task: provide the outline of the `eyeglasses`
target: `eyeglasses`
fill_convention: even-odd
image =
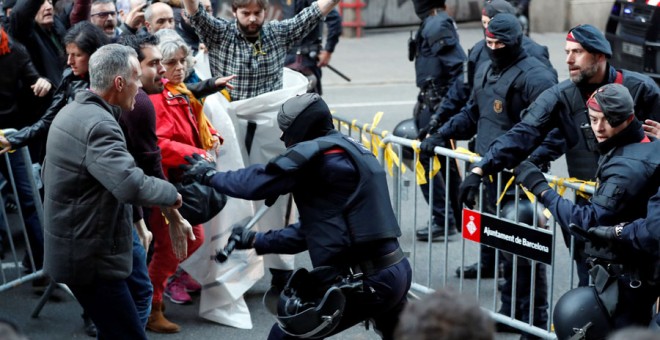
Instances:
[[[115,11],[107,11],[103,12],[100,12],[91,14],[90,16],[97,16],[100,18],[106,18],[111,15],[115,17],[117,16],[117,12]]]

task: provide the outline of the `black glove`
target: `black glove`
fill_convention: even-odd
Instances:
[[[540,169],[535,165],[528,161],[524,161],[514,169],[515,179],[516,183],[521,184],[535,195],[535,196],[540,197],[542,192],[551,189],[548,183]]]
[[[443,137],[442,137],[438,134],[434,134],[423,140],[421,144],[420,145],[420,150],[425,153],[429,155],[433,155],[434,153],[434,148],[438,146],[444,147],[446,144],[446,142]]]
[[[460,202],[464,204],[471,209],[475,206],[476,202],[476,198],[478,194],[479,190],[479,186],[482,181],[482,176],[473,172],[464,179],[459,188],[459,196]]]
[[[597,238],[610,241],[616,240],[620,240],[620,235],[623,228],[623,223],[615,226],[603,226],[593,227],[588,229],[588,234],[594,238]]]
[[[178,166],[185,171],[183,175],[183,182],[196,181],[204,185],[210,185],[210,181],[213,176],[217,173],[216,166],[215,162],[208,161],[198,154],[193,154],[192,157],[188,156],[184,156],[184,159],[191,165],[185,164]]]
[[[256,232],[245,228],[246,227],[237,226],[232,229],[232,232],[229,238],[229,242],[230,241],[234,240],[236,249],[249,249],[253,248],[253,244]]]
[[[437,130],[439,123],[436,118],[431,118],[431,119],[428,124],[419,131],[417,138],[420,141],[424,141],[426,137],[428,134],[432,134]]]

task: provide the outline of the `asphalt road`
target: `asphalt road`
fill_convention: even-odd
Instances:
[[[385,112],[379,128],[391,131],[397,122],[410,117],[417,93],[414,81],[414,65],[407,60],[406,42],[413,27],[392,29],[366,30],[364,36],[358,39],[342,39],[333,55],[331,64],[353,80],[349,83],[328,70],[324,70],[324,97],[330,107],[343,117],[364,122],[371,122],[375,113],[380,111]],[[82,339],[89,338],[82,332],[81,309],[73,299],[61,290],[57,290],[54,297],[46,305],[37,319],[29,317],[39,298],[33,293],[31,285],[27,283],[0,293],[0,315],[10,316],[18,322],[30,339]],[[209,339],[220,338],[228,340],[237,339],[265,339],[274,320],[261,305],[261,298],[270,280],[267,275],[245,295],[251,313],[254,326],[253,330],[243,330],[216,324],[197,317],[199,297],[194,297],[194,305],[181,306],[167,303],[167,314],[172,320],[182,326],[182,333],[167,335],[148,333],[149,339]],[[468,283],[463,287],[453,276],[453,270],[461,261],[457,254],[446,261],[433,262],[433,273],[430,286],[438,287],[444,283],[463,290],[469,295],[474,286]],[[536,41],[549,47],[552,61],[559,73],[560,81],[568,77],[563,57],[564,34],[560,33],[532,34]],[[414,228],[419,222],[408,217],[401,223],[404,233],[402,240],[405,251],[424,251],[427,244],[415,243],[412,236]],[[477,22],[458,25],[461,43],[466,50],[482,37],[482,31]],[[465,263],[470,263],[476,259],[476,245],[455,240],[449,243],[448,250],[455,255],[464,250],[468,254]],[[335,339],[379,339],[373,331],[364,332],[364,328],[357,326],[332,338]],[[492,303],[493,280],[486,280],[483,286],[491,286],[479,295],[485,305]],[[566,272],[556,272],[558,290],[567,289]],[[561,252],[556,267],[568,268],[569,264],[565,250]],[[565,162],[559,160],[553,167],[553,173],[560,175],[565,174]],[[433,245],[434,257],[444,255],[444,244]],[[297,264],[309,267],[309,261],[305,253],[296,258]],[[418,255],[416,264],[421,268],[431,267],[424,257]],[[427,274],[416,275],[416,280],[426,282]],[[421,209],[426,209],[420,195],[416,204]],[[496,339],[514,339],[514,336],[501,334]],[[407,197],[412,200],[417,195],[412,191]]]

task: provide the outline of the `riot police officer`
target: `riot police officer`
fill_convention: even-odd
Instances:
[[[647,203],[660,186],[660,156],[657,152],[660,143],[645,136],[641,122],[635,117],[633,99],[628,89],[620,84],[606,84],[596,90],[587,103],[590,125],[596,141],[596,149],[601,156],[596,173],[598,185],[589,205],[578,205],[562,197],[550,187],[539,169],[530,162],[522,162],[514,171],[516,181],[530,190],[551,212],[557,222],[566,229],[572,224],[585,232],[600,225],[618,225],[610,230],[616,239],[622,237],[624,227],[618,223],[632,221],[647,215]],[[656,261],[652,256],[638,257],[628,252],[615,249],[608,245],[602,246],[592,239],[587,243],[598,251],[587,248],[589,255],[603,259],[600,247],[615,254],[603,263],[607,271],[592,271],[598,298],[609,315],[612,328],[617,329],[632,325],[647,326],[651,320],[651,307],[660,293],[660,286],[653,279]],[[555,325],[558,330],[584,327],[558,316],[557,311],[567,312],[569,307],[558,304],[555,315]],[[601,233],[593,229],[591,233]]]
[[[595,142],[590,128],[585,103],[589,95],[600,86],[609,83],[621,83],[630,90],[635,102],[635,111],[640,122],[649,117],[656,120],[660,112],[660,90],[650,77],[631,71],[614,69],[607,61],[612,52],[609,44],[602,33],[595,27],[590,25],[578,25],[570,30],[567,35],[565,48],[567,54],[566,61],[570,74],[570,78],[545,91],[524,112],[522,121],[515,126],[506,134],[495,140],[488,150],[465,179],[460,191],[461,197],[466,197],[470,191],[477,191],[482,176],[493,174],[505,168],[513,168],[530,155],[549,133],[560,135],[569,150],[566,154],[569,176],[591,181],[595,176],[599,156],[595,149]],[[588,279],[583,256],[576,256],[576,262],[581,285],[587,285]],[[568,230],[562,228],[565,240],[569,240]]]
[[[476,72],[474,85],[470,99],[463,109],[440,128],[438,132],[426,138],[420,146],[423,151],[432,153],[435,146],[442,145],[443,141],[451,138],[468,139],[476,133],[476,153],[485,152],[492,141],[520,121],[520,112],[530,104],[540,93],[557,83],[557,78],[552,70],[535,58],[528,55],[522,47],[523,31],[515,16],[505,13],[495,15],[486,30],[487,54],[490,60],[482,65]],[[537,264],[535,303],[530,303],[529,282],[531,275],[531,267],[527,261],[520,261],[516,306],[512,306],[511,285],[512,262],[504,261],[509,273],[506,286],[502,293],[502,303],[501,313],[508,315],[512,309],[526,322],[528,317],[530,305],[535,307],[533,324],[544,328],[547,322],[547,285],[544,265]],[[495,214],[497,196],[497,183],[486,180],[486,211]],[[543,159],[548,162],[552,160],[552,154],[548,155],[545,148],[540,148],[534,153],[535,159]],[[514,205],[514,201],[509,197],[501,206]],[[548,143],[560,144],[562,140],[547,140]],[[533,220],[527,223],[533,224]]]
[[[315,92],[322,95],[321,77],[322,73],[321,68],[327,66],[342,33],[342,18],[337,10],[333,9],[325,18],[324,22],[327,28],[326,44],[322,47],[323,37],[323,25],[319,24],[308,34],[291,48],[288,53],[285,60],[285,65],[302,73],[310,79],[308,92]],[[310,6],[313,0],[296,0],[288,5],[283,3],[283,17],[286,19],[291,18],[304,9]]]
[[[414,0],[415,9],[422,22],[413,41],[411,42],[409,59],[415,62],[416,84],[420,90],[415,107],[413,115],[418,130],[426,126],[429,122],[433,113],[439,106],[443,97],[459,97],[461,101],[465,97],[463,71],[463,64],[466,59],[463,49],[460,44],[455,22],[445,11],[445,1]],[[444,238],[446,226],[448,235],[456,234],[456,223],[461,221],[460,207],[457,196],[460,183],[460,177],[455,161],[445,165],[446,158],[441,157],[440,162],[443,169],[448,165],[450,169],[450,177],[448,183],[444,177],[444,171],[433,177],[434,199],[432,203],[433,217],[430,226],[425,226],[417,231],[416,235],[419,240],[428,240],[430,230],[432,239]],[[429,172],[429,155],[422,154],[419,159],[426,171]],[[449,209],[445,212],[445,184],[449,184],[449,194],[450,202]],[[425,200],[429,203],[429,184],[420,185]],[[449,224],[445,226],[445,216]]]
[[[336,328],[324,336],[329,336],[366,319],[374,319],[375,327],[385,339],[391,339],[399,314],[404,306],[412,275],[410,265],[403,255],[397,239],[401,234],[390,203],[384,169],[369,150],[334,129],[330,110],[318,94],[307,93],[290,99],[283,104],[278,114],[278,122],[287,151],[271,160],[267,165],[257,164],[237,171],[215,172],[215,166],[198,156],[189,160],[193,165],[188,167],[187,176],[230,196],[252,200],[265,199],[291,192],[299,209],[300,221],[281,229],[257,233],[239,226],[233,230],[230,239],[235,240],[237,249],[254,248],[258,254],[275,253],[293,254],[308,250],[313,266],[317,268],[324,266],[330,267],[333,276],[359,279],[361,289],[346,296],[346,306]],[[270,339],[290,338],[283,333],[299,335],[285,326],[279,327],[276,323],[271,330]],[[301,322],[313,322],[302,317]],[[288,310],[278,312],[279,317]],[[295,272],[288,284],[296,277]]]

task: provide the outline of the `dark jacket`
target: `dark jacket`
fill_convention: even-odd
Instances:
[[[52,28],[48,31],[44,30],[36,23],[34,19],[44,1],[40,0],[26,0],[20,1],[13,7],[10,18],[10,28],[9,33],[18,41],[25,45],[39,74],[50,80],[52,84],[59,84],[62,78],[62,73],[66,67],[65,48],[63,44],[63,39],[66,32],[66,28],[60,20],[55,19]]]
[[[69,67],[63,73],[62,80],[54,94],[51,104],[42,117],[38,121],[31,125],[23,128],[16,133],[6,138],[11,143],[13,150],[23,146],[38,138],[45,138],[55,116],[69,103],[74,100],[75,95],[78,91],[85,90],[89,87],[89,76],[88,74],[81,78],[73,74]]]
[[[28,123],[29,114],[21,114],[19,107],[19,94],[25,87],[29,88],[32,85],[39,79],[39,75],[31,61],[29,54],[23,45],[10,39],[9,42],[10,53],[4,55],[0,55],[0,82],[0,129],[9,128],[19,128]]]
[[[44,269],[55,281],[70,284],[90,284],[97,278],[112,280],[126,279],[132,270],[132,256],[133,226],[131,204],[150,206],[155,205],[171,206],[176,201],[177,192],[174,186],[166,181],[145,175],[136,165],[126,146],[123,134],[117,120],[121,112],[120,108],[109,104],[92,92],[86,91],[77,94],[75,101],[65,107],[55,118],[48,135],[47,149],[43,172],[44,186],[44,209],[45,221],[44,236],[45,254]]]
[[[571,109],[571,102],[567,97],[567,90],[574,90],[576,85],[569,80],[565,80],[542,93],[531,106],[524,111],[522,121],[515,126],[506,134],[495,140],[488,151],[477,165],[482,168],[485,174],[492,174],[507,168],[513,168],[523,160],[542,143],[547,134],[554,128],[558,128],[565,141],[567,149],[574,147],[580,139],[585,138],[577,120],[577,114],[586,114],[586,99],[576,103],[580,108],[577,112]],[[660,120],[660,90],[650,77],[635,72],[622,70],[623,85],[629,89],[635,103],[635,113],[640,122],[647,118],[656,120]],[[617,70],[610,66],[606,83],[614,83],[617,75]],[[598,166],[594,163],[593,168]]]
[[[293,254],[309,250],[313,266],[339,265],[384,255],[396,249],[385,247],[385,243],[397,244],[395,240],[401,234],[391,206],[383,169],[370,151],[359,146],[354,142],[344,141],[339,132],[332,131],[328,136],[297,144],[289,148],[288,152],[271,160],[267,168],[262,165],[254,165],[245,169],[216,174],[212,179],[212,185],[217,190],[231,196],[247,199],[262,199],[292,192],[300,213],[300,222],[283,228],[256,235],[255,248],[258,253],[274,253]],[[290,154],[302,156],[289,158]]]

